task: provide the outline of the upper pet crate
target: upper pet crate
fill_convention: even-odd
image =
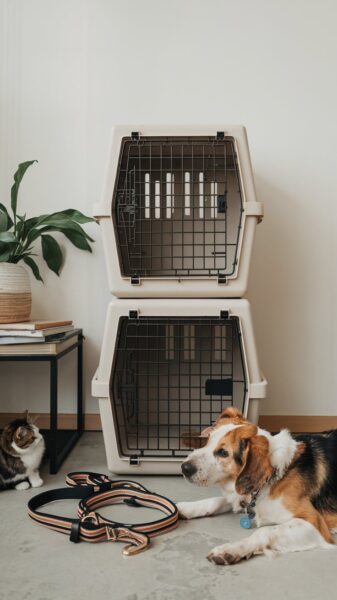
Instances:
[[[120,297],[241,297],[246,291],[255,227],[263,215],[263,206],[256,199],[251,165],[245,128],[240,126],[200,127],[119,126],[114,128],[103,199],[95,208],[95,215],[99,220],[102,230],[111,292]]]

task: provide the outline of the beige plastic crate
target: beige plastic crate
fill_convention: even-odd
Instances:
[[[246,131],[243,126],[118,126],[113,129],[112,140],[106,174],[106,184],[101,202],[94,207],[94,214],[98,219],[101,227],[111,293],[119,297],[191,297],[242,297],[246,291],[256,224],[263,218],[263,206],[256,198]]]
[[[109,470],[116,473],[136,473],[170,474],[179,473],[181,460],[189,453],[188,438],[212,423],[225,407],[235,405],[255,423],[258,419],[260,399],[265,398],[267,384],[260,370],[256,350],[249,302],[241,299],[215,299],[201,300],[115,299],[109,305],[99,366],[92,383],[92,394],[98,397],[108,466]]]

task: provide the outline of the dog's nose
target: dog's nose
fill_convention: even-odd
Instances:
[[[192,461],[188,461],[183,463],[182,463],[181,467],[183,475],[188,478],[192,477],[195,473],[196,473],[197,469],[195,465]]]

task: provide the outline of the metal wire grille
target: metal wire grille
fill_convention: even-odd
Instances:
[[[226,406],[234,405],[243,411],[246,394],[246,379],[239,328],[239,321],[235,318],[226,319],[208,318],[144,318],[130,319],[124,316],[119,323],[119,330],[111,379],[111,398],[120,450],[122,455],[183,457],[189,452],[186,441],[212,423]]]
[[[118,250],[122,275],[132,277],[226,277],[233,274],[236,267],[243,208],[239,171],[233,138],[226,137],[222,139],[206,137],[171,137],[123,138],[121,148],[118,173],[114,192],[112,213],[118,242]]]

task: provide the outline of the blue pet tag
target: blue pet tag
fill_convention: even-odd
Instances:
[[[240,517],[240,526],[245,529],[250,529],[252,526],[252,521],[248,515],[247,515]]]

